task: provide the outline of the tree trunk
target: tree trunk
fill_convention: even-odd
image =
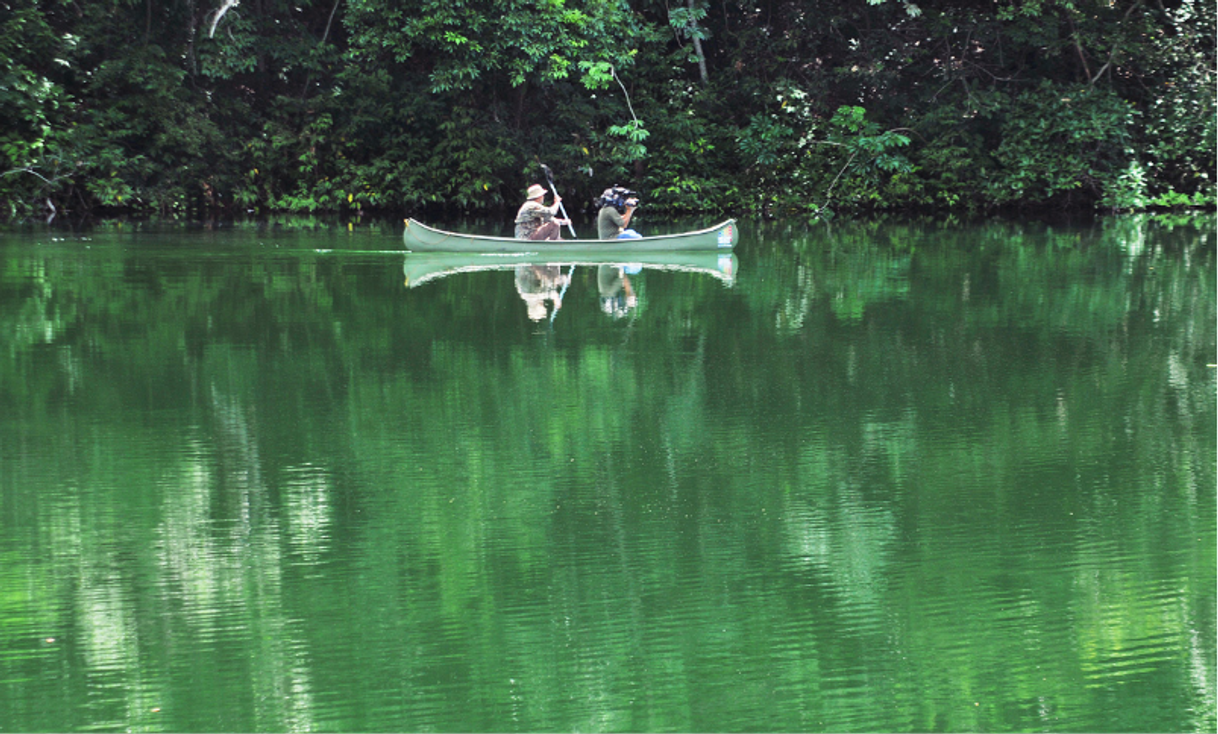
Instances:
[[[691,33],[693,44],[698,62],[701,83],[705,86],[708,82],[708,75],[705,57],[699,36]],[[688,9],[692,12],[695,8],[695,0],[687,0]]]

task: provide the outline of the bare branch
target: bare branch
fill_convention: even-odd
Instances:
[[[689,33],[692,39],[698,63],[701,83],[705,86],[708,82],[708,73],[706,59],[699,36],[697,34],[695,27],[691,27]],[[688,6],[691,16],[695,9],[695,0],[688,0]]]
[[[1092,87],[1101,79],[1104,74],[1112,65],[1115,57],[1120,48],[1119,44],[1114,43],[1105,64],[1093,76],[1088,72],[1088,86]],[[1141,2],[1134,2],[1130,6],[1121,21],[1122,25],[1126,22],[1134,11],[1141,5]]]
[[[318,45],[322,45],[326,42],[336,11],[341,0],[336,0],[328,19],[324,34],[323,35],[321,40]]]
[[[209,30],[209,38],[214,38],[215,29],[222,18],[230,9],[238,5],[241,0],[223,0],[223,5],[216,11]]]
[[[18,173],[29,173],[39,178],[47,184],[52,184],[53,182],[40,174],[32,168],[25,167],[21,168],[12,169],[0,175],[1,176],[6,176]]]

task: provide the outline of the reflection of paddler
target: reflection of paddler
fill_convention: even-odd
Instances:
[[[599,265],[597,272],[597,278],[598,290],[602,311],[614,318],[621,318],[637,305],[637,300],[628,276],[632,273],[637,273],[641,268],[622,265]]]
[[[569,277],[563,274],[560,265],[518,265],[515,270],[515,283],[517,291],[525,302],[529,318],[534,321],[540,321],[548,316],[546,301],[553,301],[555,313],[561,306],[561,294],[559,289]]]

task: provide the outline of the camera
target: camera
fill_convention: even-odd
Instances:
[[[598,209],[608,206],[612,206],[620,210],[627,207],[639,206],[639,197],[638,193],[626,188],[616,185],[603,192],[601,196],[596,199],[594,203]]]

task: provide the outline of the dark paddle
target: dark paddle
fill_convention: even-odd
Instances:
[[[552,176],[551,169],[545,164],[539,164],[545,174],[551,190],[557,200],[559,197]],[[561,201],[559,201],[559,210],[563,218],[567,220],[567,226],[573,238],[577,237],[569,218],[566,213]]]

